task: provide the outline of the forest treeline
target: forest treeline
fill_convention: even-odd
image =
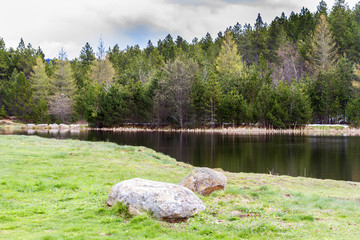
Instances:
[[[351,10],[344,0],[337,0],[330,9],[322,0],[313,14],[305,7],[298,13],[292,12],[288,17],[283,13],[269,24],[265,24],[259,14],[254,25],[237,23],[214,37],[209,34],[200,39],[194,38],[190,44],[180,36],[174,38],[169,34],[155,46],[150,40],[143,50],[137,45],[121,50],[118,45],[105,49],[103,41],[99,42],[95,52],[88,42],[81,50],[79,57],[69,61],[63,48],[56,59],[45,60],[42,48],[34,49],[30,43],[26,45],[22,39],[16,49],[6,48],[4,40],[0,38],[0,117],[16,116],[29,122],[43,123],[48,122],[66,122],[82,120],[88,121],[90,125],[100,127],[113,127],[128,124],[144,124],[153,126],[200,127],[208,126],[256,124],[261,126],[281,128],[301,126],[308,123],[350,123],[354,125],[360,125],[360,2]]]

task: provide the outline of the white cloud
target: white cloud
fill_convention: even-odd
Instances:
[[[259,12],[262,16],[264,21],[269,23],[283,12],[288,16],[291,11],[299,12],[303,6],[308,7],[311,11],[315,11],[319,1],[309,0],[300,1],[296,0],[200,0],[191,1],[187,0],[155,0],[151,1],[141,0],[124,1],[108,0],[97,1],[81,0],[12,0],[2,4],[3,11],[0,17],[0,36],[3,37],[8,47],[16,47],[21,37],[27,42],[31,43],[34,47],[41,46],[48,58],[56,57],[61,46],[67,51],[69,58],[77,57],[82,47],[88,41],[95,49],[101,35],[108,47],[118,43],[122,49],[128,45],[138,44],[144,47],[149,38],[155,43],[160,37],[164,38],[168,32],[175,37],[179,35],[190,41],[195,37],[202,38],[208,31],[214,36],[220,31],[237,22],[241,24],[248,23],[253,24]],[[357,0],[348,0],[351,9],[355,4]],[[334,1],[327,0],[330,9]]]

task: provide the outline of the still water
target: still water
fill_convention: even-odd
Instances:
[[[346,136],[309,136],[287,135],[240,135],[197,133],[138,132],[115,132],[93,131],[69,132],[63,133],[55,132],[51,133],[46,131],[31,133],[44,137],[65,139],[69,138],[92,141],[105,141],[112,142],[122,145],[132,145],[148,147],[184,162],[197,166],[204,166],[214,168],[221,168],[228,171],[237,172],[269,173],[282,175],[303,176],[325,179],[360,181],[360,137]],[[26,132],[18,132],[14,134],[30,134]]]

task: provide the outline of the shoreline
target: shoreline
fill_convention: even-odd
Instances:
[[[296,135],[327,135],[334,136],[338,135],[347,136],[360,136],[360,128],[356,128],[350,127],[346,125],[309,125],[303,128],[291,129],[273,129],[269,128],[249,127],[240,127],[218,128],[207,128],[185,129],[161,128],[149,128],[129,127],[107,128],[85,128],[89,130],[101,131],[124,132],[156,132],[179,133],[196,133],[207,134],[205,133],[214,134],[212,133],[221,134],[227,134],[250,135],[267,135],[271,134]]]
[[[9,131],[14,130],[37,131],[57,131],[66,132],[72,130],[82,131],[83,130],[105,131],[110,132],[146,132],[177,133],[188,133],[211,134],[249,135],[299,135],[310,136],[314,135],[333,136],[360,136],[360,128],[352,127],[348,125],[333,124],[310,124],[305,126],[305,127],[293,129],[279,129],[247,126],[239,127],[229,127],[207,128],[193,128],[195,129],[187,128],[182,129],[172,128],[160,128],[138,127],[132,127],[100,128],[92,128],[85,125],[76,125],[75,129],[71,124],[64,127],[52,128],[51,125],[46,124],[30,125],[19,123],[14,123],[11,121],[0,120],[0,128],[5,129]]]

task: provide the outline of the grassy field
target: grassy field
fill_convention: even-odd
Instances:
[[[88,142],[69,140],[59,140],[22,136],[0,136],[0,239],[141,239],[145,238],[168,239],[266,239],[274,238],[290,239],[358,239],[360,234],[360,183],[260,174],[224,172],[228,179],[228,186],[226,190],[217,192],[205,197],[200,196],[207,209],[186,222],[173,224],[159,221],[148,215],[128,216],[122,206],[110,208],[105,205],[109,189],[115,184],[123,180],[138,177],[153,180],[177,183],[192,170],[192,166],[177,162],[172,158],[142,147],[120,146],[112,143]]]

